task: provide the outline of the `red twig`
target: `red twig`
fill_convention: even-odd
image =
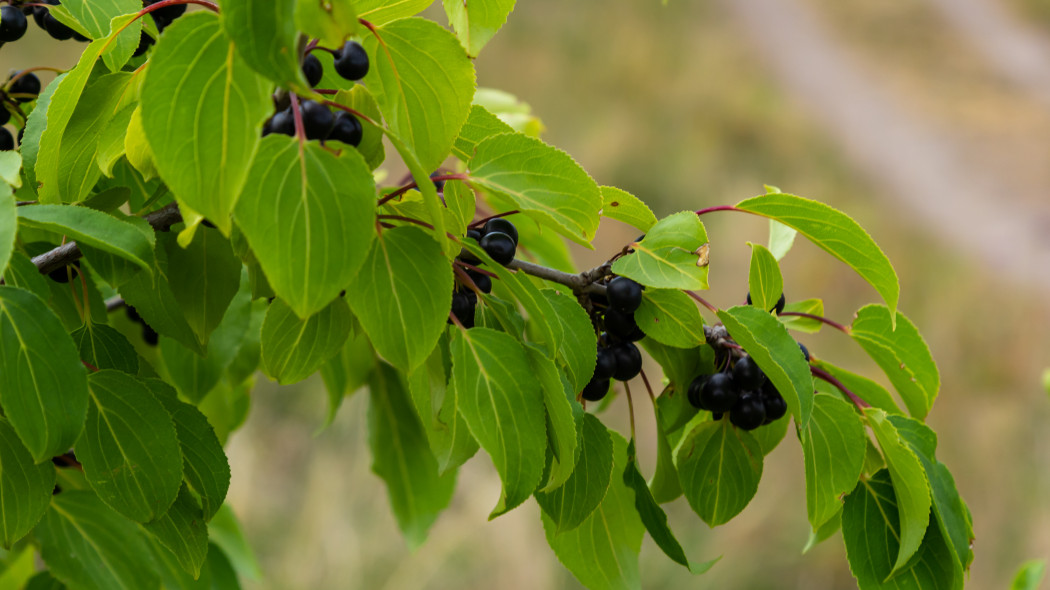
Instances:
[[[783,312],[778,315],[785,316],[793,316],[802,317],[819,321],[836,329],[846,334],[850,334],[850,329],[849,327],[819,315],[811,314],[800,312]]]
[[[811,365],[810,369],[812,375],[825,381],[833,385],[837,388],[853,402],[855,406],[862,410],[871,406],[870,404],[848,389],[842,382],[826,371],[818,367]]]

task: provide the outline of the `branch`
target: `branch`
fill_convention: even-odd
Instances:
[[[83,256],[76,242],[68,242],[63,245],[35,257],[32,260],[42,274],[48,274],[53,271],[65,267]],[[177,205],[172,203],[143,217],[156,231],[166,231],[173,225],[182,221],[182,217]]]
[[[855,406],[863,412],[863,409],[872,406],[850,390],[839,380],[825,370],[815,366],[811,366],[810,369],[812,375],[821,379],[829,383],[837,388],[853,402]]]
[[[596,293],[604,293],[605,287],[594,283],[610,273],[611,263],[605,263],[582,273],[573,274],[535,264],[519,259],[515,259],[506,267],[546,280],[564,285],[570,288],[574,291]]]

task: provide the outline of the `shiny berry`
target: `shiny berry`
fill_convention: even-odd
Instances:
[[[338,75],[347,80],[356,81],[365,77],[369,69],[369,59],[363,47],[355,41],[347,41],[341,49],[336,53],[334,63],[334,68]]]
[[[606,330],[618,339],[633,342],[640,340],[645,337],[644,332],[638,327],[633,313],[624,313],[610,306],[606,311],[603,319]]]
[[[616,356],[613,348],[598,348],[594,373],[594,379],[607,379],[612,378],[616,371]]]
[[[57,40],[66,40],[71,39],[76,32],[71,28],[57,20],[49,11],[43,18],[44,28],[51,37]]]
[[[363,137],[363,129],[361,124],[355,116],[345,111],[340,111],[335,117],[335,122],[327,139],[331,141],[339,141],[348,145],[355,147],[359,146]]]
[[[687,399],[692,406],[701,410],[706,409],[702,401],[701,393],[704,386],[707,381],[708,377],[707,375],[701,375],[693,380],[688,387],[687,395]]]
[[[28,26],[28,22],[25,15],[20,8],[8,5],[0,8],[0,42],[9,42],[16,41],[22,37],[26,32]]]
[[[617,277],[608,282],[606,294],[612,307],[626,313],[633,313],[640,306],[642,298],[642,286],[638,283],[626,277]]]
[[[267,123],[264,127],[263,136],[273,133],[281,134],[289,136],[294,136],[295,130],[294,116],[290,108],[288,108],[275,114]]]
[[[518,231],[515,224],[505,218],[494,218],[487,220],[482,229],[482,234],[486,234],[494,232],[501,232],[509,235],[516,246],[519,242],[519,238]]]
[[[628,381],[636,376],[640,373],[642,366],[642,357],[640,352],[636,345],[630,342],[626,342],[616,345],[613,350],[616,360],[616,367],[613,377],[618,380],[623,381]]]
[[[515,259],[516,245],[510,235],[502,232],[491,232],[486,234],[481,238],[480,245],[493,260],[498,263],[505,266]]]
[[[458,292],[453,294],[451,311],[465,328],[474,328],[475,320],[475,314],[476,298],[472,299],[467,293],[462,292]]]
[[[730,421],[736,426],[744,430],[752,430],[762,425],[765,419],[765,406],[760,395],[754,392],[747,392],[740,395],[737,401],[730,410]]]
[[[700,400],[703,407],[713,412],[725,412],[730,410],[738,399],[739,394],[730,375],[726,373],[717,373],[710,376],[702,386],[700,394]]]
[[[474,271],[467,271],[468,275],[481,292],[486,294],[491,293],[492,287],[492,279],[486,274]]]
[[[9,131],[5,128],[0,127],[0,151],[9,151],[15,149],[15,142],[13,137]]]
[[[599,401],[605,397],[609,391],[610,383],[609,379],[597,379],[595,378],[588,382],[582,391],[581,396],[584,400],[595,402]]]
[[[33,73],[27,73],[16,80],[9,86],[7,92],[12,95],[19,94],[28,96],[15,98],[17,101],[23,103],[32,101],[38,96],[41,90],[41,83],[38,77]],[[12,78],[18,74],[16,73]]]
[[[768,424],[783,417],[787,412],[787,404],[783,397],[774,389],[772,395],[768,392],[767,388],[763,388],[762,393],[762,398],[765,410],[765,418],[764,423]]]
[[[744,357],[736,361],[732,371],[734,383],[740,388],[746,390],[758,389],[762,384],[765,379],[765,375],[749,355]]]
[[[335,123],[335,117],[329,108],[322,104],[312,100],[306,100],[301,103],[301,113],[303,122],[303,126],[306,137],[310,140],[319,140],[327,138]]]
[[[319,84],[323,77],[323,67],[319,59],[314,54],[307,54],[302,63],[301,68],[306,79],[311,87],[315,87]]]

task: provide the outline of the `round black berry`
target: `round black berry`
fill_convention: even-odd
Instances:
[[[607,286],[607,296],[612,307],[626,313],[633,313],[640,306],[642,298],[642,286],[638,283],[626,277],[616,277],[609,282]]]
[[[501,232],[486,233],[481,239],[480,245],[493,260],[498,263],[505,266],[515,259],[516,247],[512,237],[505,233]]]
[[[46,30],[46,27],[44,22],[44,18],[48,13],[48,9],[44,6],[33,6],[33,18],[39,28]],[[59,0],[37,0],[36,4],[59,5]]]
[[[314,140],[318,140],[327,138],[335,122],[335,117],[328,107],[315,101],[309,100],[301,102],[301,113],[303,121],[303,126],[307,139]]]
[[[475,312],[476,298],[472,299],[467,293],[462,292],[458,292],[453,294],[451,310],[462,325],[467,328],[472,328],[475,324]]]
[[[603,320],[606,330],[615,337],[621,340],[632,342],[638,341],[645,337],[644,332],[638,327],[633,313],[624,313],[613,307],[609,307],[605,312]]]
[[[356,81],[365,77],[369,69],[369,59],[363,47],[355,41],[351,41],[346,42],[342,48],[336,53],[334,63],[334,68],[338,75],[347,80]]]
[[[49,11],[43,18],[44,28],[51,37],[61,41],[71,39],[74,35],[75,31],[71,28],[57,20]]]
[[[806,362],[810,362],[811,358],[810,354],[807,347],[799,341],[799,347],[803,354],[806,361]]]
[[[599,401],[607,395],[609,389],[610,383],[608,379],[600,379],[594,378],[582,389],[581,397],[585,400],[594,402]]]
[[[9,121],[11,116],[11,112],[6,108],[2,105],[0,105],[0,125],[5,125]]]
[[[142,328],[142,335],[143,339],[147,345],[152,346],[157,346],[159,339],[159,334],[155,331],[149,326],[143,323]]]
[[[138,323],[142,321],[141,317],[138,313],[135,307],[125,304],[125,313],[128,319],[133,322]]]
[[[0,8],[0,42],[9,42],[16,41],[24,35],[28,26],[28,22],[25,15],[20,8],[8,5]]]
[[[186,4],[176,4],[163,7],[155,10],[151,13],[155,16],[159,16],[170,24],[170,23],[184,14],[188,8]],[[155,4],[162,0],[155,0],[149,3],[150,5]]]
[[[487,220],[481,231],[483,235],[494,232],[501,232],[509,235],[516,246],[519,242],[519,237],[517,228],[512,222],[504,218],[494,218]]]
[[[294,136],[295,130],[294,116],[290,108],[288,108],[277,113],[269,120],[264,128],[263,136],[272,133],[276,133],[290,136]]]
[[[355,147],[359,146],[363,137],[363,129],[361,124],[357,118],[348,112],[340,111],[335,117],[335,122],[328,136],[328,140],[339,141],[348,145]]]
[[[762,399],[765,411],[765,418],[764,423],[768,424],[783,417],[787,412],[787,404],[783,397],[773,387],[771,395],[769,389],[764,387],[762,390]]]
[[[616,361],[616,367],[613,377],[620,381],[628,381],[636,376],[640,373],[642,366],[642,357],[640,352],[636,345],[630,342],[627,342],[616,345],[613,349]]]
[[[730,411],[730,420],[732,424],[744,430],[752,430],[762,425],[765,419],[765,406],[759,394],[752,392],[747,392],[740,395],[737,401],[732,407]]]
[[[474,271],[467,271],[468,276],[472,279],[474,283],[482,293],[491,293],[492,287],[492,282],[490,277],[486,274]]]
[[[9,151],[15,149],[15,142],[13,137],[9,131],[5,128],[0,127],[0,151]]]
[[[703,388],[707,381],[708,377],[707,375],[701,375],[693,380],[690,384],[687,391],[687,399],[692,406],[701,410],[706,409],[703,403],[701,393]]]
[[[597,349],[596,364],[594,374],[595,379],[607,379],[612,378],[616,371],[617,363],[616,356],[614,350],[606,347]]]
[[[38,96],[41,90],[41,83],[38,77],[33,73],[27,73],[11,83],[8,89],[8,93],[14,95],[26,95],[28,96],[15,98],[19,101],[23,103],[32,101]],[[11,77],[17,76],[17,73]]]
[[[323,67],[319,59],[314,54],[307,54],[302,63],[301,68],[306,79],[311,87],[315,87],[319,84],[323,77]]]
[[[708,378],[701,388],[700,399],[702,406],[713,412],[725,412],[730,410],[738,399],[739,394],[730,375],[726,373],[716,373]]]
[[[732,371],[734,383],[740,388],[746,390],[758,389],[765,380],[765,375],[749,355],[744,357],[736,361]]]
[[[722,419],[724,414],[724,412],[713,412],[711,417],[712,421],[718,421]]]

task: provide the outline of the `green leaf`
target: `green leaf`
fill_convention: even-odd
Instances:
[[[473,64],[453,34],[434,22],[419,18],[411,18],[390,22],[379,27],[363,42],[372,64],[363,81],[375,98],[392,133],[399,138],[416,157],[423,168],[430,170],[436,169],[449,154],[455,140],[469,113],[475,86],[475,76]],[[373,23],[366,8],[357,1],[356,6],[361,17]]]
[[[295,20],[296,28],[310,37],[318,38],[321,45],[328,47],[341,47],[345,38],[354,34],[357,30],[358,22],[352,0],[296,0],[295,11]]]
[[[175,299],[188,323],[201,342],[207,342],[212,332],[219,325],[238,290],[241,276],[241,261],[235,256],[229,241],[215,229],[198,227],[190,243],[181,248],[172,233],[163,234],[158,240],[166,251],[168,263],[168,281]]]
[[[68,89],[62,85],[64,81],[68,76],[67,72],[58,75],[43,90],[36,101],[36,105],[28,117],[19,149],[23,160],[23,169],[26,179],[25,183],[27,187],[35,190],[38,185],[35,170],[41,145],[42,135],[49,123],[47,119],[52,96],[62,86],[64,95]],[[77,90],[78,95],[82,88],[82,84],[80,90]],[[62,124],[68,121],[68,117]]]
[[[584,414],[581,441],[581,451],[572,474],[563,485],[549,492],[537,491],[535,495],[537,502],[549,519],[555,534],[560,534],[578,527],[598,508],[609,489],[613,467],[613,447],[608,429],[592,414]]]
[[[463,464],[475,454],[479,447],[459,409],[460,399],[457,389],[449,386],[449,376],[451,364],[448,338],[443,338],[424,364],[409,373],[409,383],[412,399],[438,463],[440,474]]]
[[[648,289],[642,292],[642,303],[635,313],[635,321],[647,336],[665,345],[680,348],[694,348],[706,343],[702,318],[695,302],[682,291],[671,289]]]
[[[456,471],[452,470],[439,475],[437,462],[430,450],[423,428],[414,410],[404,379],[396,369],[381,362],[373,372],[370,384],[370,402],[368,414],[369,442],[373,457],[372,470],[386,482],[389,499],[400,528],[411,548],[416,548],[425,541],[429,528],[448,505],[454,492]]]
[[[113,17],[110,22],[108,38],[110,42],[109,46],[101,53],[104,62],[111,72],[119,72],[128,62],[132,57],[141,41],[145,19],[138,18],[137,13],[140,7],[136,5],[131,13]]]
[[[802,443],[806,478],[806,499],[808,516],[812,529],[816,531],[842,509],[840,497],[852,491],[861,475],[864,463],[866,438],[860,419],[850,404],[830,395],[819,394],[814,397],[813,415]]]
[[[694,574],[702,574],[711,568],[718,560],[710,561],[702,564],[690,562],[680,544],[669,527],[667,521],[667,515],[655,500],[638,468],[633,439],[628,446],[628,461],[623,476],[623,483],[634,492],[634,505],[646,529],[657,545],[667,556],[677,563],[686,567]]]
[[[76,445],[77,459],[82,463],[88,482],[102,500],[116,511],[138,522],[148,522],[164,514],[175,500],[182,480],[182,458],[172,418],[144,384],[128,374],[110,370],[103,370],[89,375],[89,386],[91,398],[84,434]]]
[[[790,251],[798,232],[794,229],[783,224],[773,219],[769,219],[769,233],[768,248],[778,262]]]
[[[574,392],[578,392],[590,381],[595,368],[597,352],[597,338],[587,313],[580,305],[576,298],[566,293],[546,289],[541,291],[555,310],[554,318],[562,325],[562,337],[558,342],[557,358],[559,365],[564,371]]]
[[[131,123],[131,119],[138,107],[138,103],[134,102],[120,109],[108,122],[103,130],[99,139],[97,162],[103,175],[110,178],[114,177],[114,168],[127,151],[126,144],[128,133]]]
[[[244,536],[236,516],[229,505],[224,504],[209,523],[208,529],[210,541],[221,549],[220,553],[225,555],[239,576],[255,580],[262,579],[262,572],[253,553]],[[211,556],[216,553],[213,549],[209,554],[209,562],[211,562]]]
[[[228,236],[231,229],[230,215],[249,174],[248,166],[258,146],[262,122],[273,111],[269,85],[246,65],[224,34],[217,15],[203,11],[188,14],[178,19],[166,29],[154,50],[142,89],[142,125],[160,175],[180,203],[203,215]],[[287,26],[293,26],[290,11]],[[265,193],[272,197],[273,189]]]
[[[850,266],[879,292],[891,310],[895,310],[899,299],[899,281],[891,263],[867,232],[848,216],[828,205],[789,194],[772,193],[751,198],[736,204],[736,208],[773,219],[798,231],[816,245]]]
[[[503,25],[515,6],[515,0],[475,0],[468,3],[461,0],[442,0],[450,24],[456,32],[463,47],[471,57],[477,57],[484,45],[488,43]]]
[[[110,32],[110,22],[115,17],[139,11],[142,7],[141,3],[136,0],[65,0],[62,4],[69,12],[82,26],[90,38],[97,39],[108,36]]]
[[[156,166],[154,153],[148,141],[144,130],[142,105],[138,105],[133,112],[129,122],[124,142],[125,155],[128,162],[146,181],[157,178],[159,174]]]
[[[813,406],[813,382],[808,365],[797,343],[788,333],[785,327],[772,315],[752,306],[737,306],[718,312],[718,317],[722,320],[730,335],[754,360],[787,402],[790,412],[803,432],[807,429]]]
[[[655,407],[656,417],[657,460],[654,474],[648,485],[654,500],[659,503],[666,503],[674,500],[683,494],[674,460],[674,454],[669,435],[674,432],[673,428],[683,417],[687,422],[697,411],[687,402],[685,394],[672,396],[666,389],[657,400]]]
[[[527,345],[526,349],[531,367],[539,382],[543,394],[546,417],[548,447],[551,457],[549,473],[542,492],[550,492],[563,485],[571,477],[581,453],[580,440],[583,423],[583,408],[575,398],[575,391],[566,378],[544,352],[534,345]]]
[[[147,234],[137,226],[101,212],[84,207],[56,205],[34,205],[18,208],[20,224],[26,227],[48,231],[63,235],[77,242],[120,257],[130,261],[144,269],[149,269],[154,260],[153,251],[154,240],[152,232]]]
[[[891,319],[890,310],[880,305],[868,305],[858,311],[851,327],[851,335],[884,371],[912,415],[920,419],[924,419],[937,396],[940,384],[939,372],[927,345],[912,322],[900,312],[896,312],[896,320]]]
[[[4,151],[0,153],[0,180],[11,187],[16,189],[22,186],[20,171],[22,167],[22,157],[20,153],[15,151]]]
[[[612,269],[616,274],[626,276],[647,286],[659,288],[696,290],[708,288],[708,240],[705,228],[693,212],[680,212],[664,218],[655,224],[645,235],[644,239],[631,245],[634,251],[614,262]]]
[[[553,520],[543,511],[541,515],[547,540],[560,562],[584,585],[592,590],[637,590],[641,588],[638,567],[638,557],[645,529],[634,506],[632,492],[623,482],[623,475],[627,464],[626,441],[619,434],[611,433],[613,445],[613,461],[612,476],[608,491],[598,508],[581,524],[573,530],[557,534]]]
[[[819,320],[805,317],[786,315],[782,313],[776,317],[789,329],[807,333],[816,333],[820,331],[824,324]],[[822,300],[818,299],[808,299],[800,301],[790,302],[785,305],[784,312],[789,312],[804,313],[819,316],[824,316],[824,305]]]
[[[23,590],[65,590],[68,588],[52,576],[49,572],[45,570],[38,573],[31,578]]]
[[[513,130],[531,137],[539,137],[545,129],[542,121],[532,113],[531,107],[512,94],[504,91],[490,88],[479,88],[475,94],[474,104],[483,107],[496,116]]]
[[[789,420],[777,420],[772,423],[763,425],[756,429],[751,431],[762,450],[763,455],[767,455],[773,451],[780,443],[786,435],[789,424]]]
[[[899,532],[899,551],[890,571],[883,575],[889,577],[903,570],[919,549],[930,522],[931,504],[930,486],[923,466],[916,455],[901,437],[897,429],[882,410],[874,408],[865,408],[864,413],[887,462],[888,471],[892,479],[894,502],[899,509],[899,521],[896,528]]]
[[[354,5],[359,17],[371,23],[376,26],[417,14],[432,4],[433,0],[354,0]]]
[[[7,420],[0,418],[0,541],[5,549],[10,549],[13,543],[26,535],[42,517],[51,501],[52,492],[55,486],[56,475],[54,467],[47,463],[35,464],[32,457]]]
[[[155,262],[149,272],[141,272],[135,275],[122,286],[120,291],[122,296],[129,305],[133,306],[150,327],[162,335],[170,337],[200,356],[206,355],[205,342],[201,341],[189,324],[175,297],[168,275],[169,266],[166,251],[161,243],[154,248]]]
[[[13,251],[8,267],[2,275],[6,285],[20,288],[31,292],[44,300],[49,300],[51,291],[49,285],[50,281],[39,273],[39,269],[32,262],[30,258],[21,252]]]
[[[281,299],[276,299],[270,306],[262,327],[261,348],[263,367],[267,375],[282,384],[294,383],[304,379],[320,369],[322,365],[339,352],[350,335],[352,326],[352,316],[343,298],[337,298],[324,309],[304,320],[300,319]]]
[[[88,321],[82,327],[71,334],[80,354],[82,360],[97,369],[112,369],[125,372],[133,375],[139,372],[138,357],[134,348],[125,336],[115,329],[105,324],[98,324]]]
[[[229,40],[245,63],[259,73],[281,86],[288,86],[300,93],[308,92],[309,87],[301,70],[299,60],[300,51],[297,46],[296,0],[272,0],[262,3],[252,0],[219,0],[223,28]]]
[[[677,451],[676,460],[683,492],[690,505],[703,521],[713,527],[727,522],[741,512],[755,495],[763,468],[763,455],[757,442],[750,433],[733,427],[727,418],[716,422],[702,422],[684,437]]]
[[[148,547],[136,526],[101,502],[94,494],[84,491],[69,490],[55,496],[41,523],[36,527],[34,534],[40,543],[42,557],[54,576],[73,587],[94,590],[131,590],[158,587],[159,583],[153,567]]]
[[[0,186],[0,275],[5,274],[13,251],[18,227],[18,220],[16,200],[11,191],[10,187]]]
[[[752,249],[748,283],[752,304],[759,309],[768,310],[773,310],[783,293],[783,281],[777,261],[769,250],[758,244],[747,242]]]
[[[329,409],[323,428],[331,425],[343,400],[358,391],[366,382],[376,363],[371,345],[364,334],[359,334],[350,338],[337,354],[327,361],[319,370],[328,395]]]
[[[87,409],[88,395],[86,373],[73,342],[57,317],[38,296],[14,287],[0,285],[0,404],[5,415],[37,463],[67,451],[74,443],[82,430]]]
[[[839,531],[841,527],[841,517],[842,511],[841,507],[836,514],[815,531],[811,530],[806,545],[802,548],[802,553],[806,554],[817,545],[828,539],[835,533]]]
[[[144,525],[145,530],[151,534],[176,557],[182,568],[195,577],[199,577],[208,553],[208,537],[205,519],[200,506],[187,487],[183,485],[180,489],[177,498],[168,511],[157,519]]]
[[[149,379],[144,383],[172,418],[182,457],[184,480],[200,500],[204,520],[209,520],[218,512],[227,494],[231,477],[229,463],[213,428],[206,417],[194,406],[178,400],[175,389],[160,379]]]
[[[683,408],[692,408],[686,400],[686,391],[692,380],[702,374],[714,374],[714,350],[706,344],[692,349],[683,349],[666,346],[650,338],[645,338],[640,343],[645,350],[661,367],[675,394],[669,398],[677,399]],[[668,433],[682,426],[689,418],[674,427],[668,426]],[[695,414],[695,407],[690,415]]]
[[[496,507],[490,515],[490,520],[512,509],[528,498],[539,484],[544,466],[544,451],[546,444],[543,398],[521,343],[509,335],[484,328],[474,328],[469,330],[459,330],[453,335],[451,345],[452,367],[452,384],[459,401],[459,410],[478,442],[490,455],[503,483],[503,491]]]
[[[518,133],[506,133],[489,137],[477,144],[474,155],[469,164],[470,184],[513,201],[516,207],[537,221],[550,227],[579,244],[589,248],[599,224],[599,215],[602,205],[602,196],[597,183],[568,154],[541,141]]]
[[[856,395],[874,407],[881,409],[890,414],[903,414],[890,393],[882,386],[874,381],[833,365],[823,360],[813,362],[814,366],[825,370],[838,380]],[[837,389],[831,386],[829,390],[839,394]]]
[[[602,216],[617,220],[628,224],[646,233],[657,223],[657,219],[649,207],[642,201],[633,195],[619,188],[608,186],[600,186],[603,200]]]
[[[7,590],[15,589],[22,590],[39,590],[39,586],[31,585],[31,579],[35,577],[36,571],[36,550],[31,546],[27,545],[20,549],[16,549],[10,552],[5,560],[4,568],[0,576],[0,588]],[[59,590],[62,588],[55,582]]]
[[[314,142],[308,143],[302,152],[294,139],[277,134],[264,138],[252,167],[243,197],[236,206],[236,220],[264,271],[271,287],[303,319],[325,308],[352,281],[364,262],[375,234],[374,215],[375,191],[371,173],[360,156],[350,151],[338,159]]]
[[[357,284],[347,292],[347,300],[378,353],[397,368],[408,372],[420,365],[430,354],[445,328],[451,304],[453,284],[452,269],[434,241],[426,231],[416,227],[400,227],[385,231],[376,239],[358,276]]]
[[[475,104],[471,108],[466,121],[462,127],[452,149],[453,155],[465,162],[473,158],[477,144],[491,136],[504,133],[511,133],[515,130],[502,121],[495,115],[481,106]]]
[[[1037,559],[1025,562],[1018,570],[1010,586],[1010,590],[1038,590],[1044,577],[1046,568],[1046,559]]]
[[[899,548],[901,531],[898,520],[899,487],[893,483],[889,471],[881,470],[868,481],[863,480],[845,500],[842,516],[842,533],[851,570],[861,590],[961,589],[963,584],[962,572],[936,525],[931,522],[920,537],[921,544],[907,566],[894,575],[890,570],[896,570],[894,560]]]

